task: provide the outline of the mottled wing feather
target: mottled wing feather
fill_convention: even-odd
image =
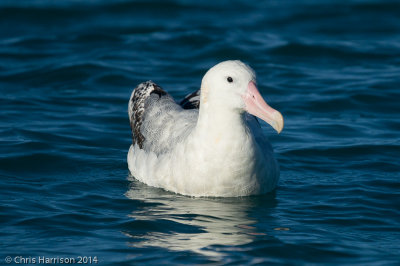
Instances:
[[[200,91],[201,91],[200,89],[188,95],[180,102],[180,106],[185,109],[199,109],[200,105]]]
[[[145,140],[145,138],[142,133],[140,129],[143,122],[143,116],[145,103],[152,93],[153,94],[158,95],[161,99],[161,96],[166,95],[166,92],[159,87],[158,85],[151,81],[147,81],[140,84],[135,88],[131,96],[129,107],[130,122],[132,133],[132,140],[133,144],[138,144],[139,148],[143,148],[143,144]]]
[[[147,81],[138,85],[132,93],[129,105],[129,114],[132,133],[132,139],[133,145],[137,144],[140,149],[158,154],[167,152],[190,133],[196,123],[198,114],[198,110],[185,110],[173,100],[174,99],[159,86],[151,81]]]

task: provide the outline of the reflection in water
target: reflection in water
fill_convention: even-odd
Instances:
[[[144,207],[128,215],[135,220],[135,227],[143,227],[144,229],[137,229],[122,232],[128,236],[134,239],[128,244],[135,247],[157,247],[175,251],[190,251],[209,256],[221,256],[214,248],[209,247],[213,245],[224,245],[235,246],[242,245],[252,242],[257,236],[267,235],[255,226],[260,222],[251,216],[254,204],[260,210],[260,200],[264,206],[265,216],[269,216],[268,211],[276,204],[274,195],[255,197],[231,198],[194,198],[173,194],[160,189],[150,187],[132,179],[132,185],[126,193],[127,198],[144,202]]]

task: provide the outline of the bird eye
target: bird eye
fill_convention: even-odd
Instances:
[[[233,78],[232,77],[228,77],[227,80],[229,83],[233,82]]]

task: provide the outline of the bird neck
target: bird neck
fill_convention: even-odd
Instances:
[[[244,114],[238,111],[227,107],[220,104],[201,103],[200,106],[199,115],[196,127],[197,136],[205,142],[211,144],[217,144],[224,140],[229,142],[239,140],[239,142],[241,137],[246,137],[246,130]]]

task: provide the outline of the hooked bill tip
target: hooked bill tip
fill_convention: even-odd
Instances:
[[[275,111],[277,112],[273,115],[274,117],[274,123],[273,127],[277,132],[279,135],[280,133],[283,129],[284,125],[284,121],[283,117],[279,111]]]

